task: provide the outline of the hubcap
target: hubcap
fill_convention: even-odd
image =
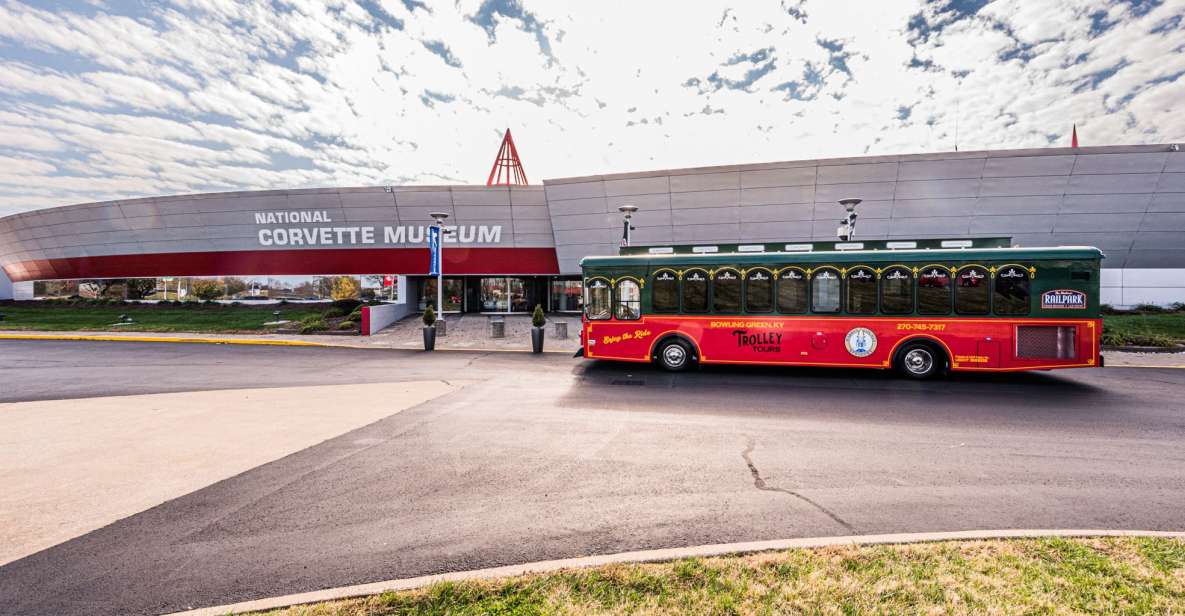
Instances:
[[[663,351],[663,359],[666,364],[671,367],[678,367],[682,366],[686,359],[686,352],[682,346],[677,344],[669,344]]]
[[[914,374],[925,374],[929,372],[933,364],[933,359],[930,353],[923,349],[912,349],[904,356],[904,364],[907,370]]]

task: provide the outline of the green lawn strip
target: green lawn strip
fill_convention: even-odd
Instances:
[[[1148,343],[1154,346],[1166,346],[1174,341],[1185,341],[1185,311],[1157,314],[1104,315],[1104,344],[1130,344],[1139,345]]]
[[[1012,614],[1139,613],[1185,613],[1185,541],[1159,538],[1054,539],[963,541],[885,546],[850,546],[763,553],[744,556],[681,560],[669,563],[618,565],[484,581],[444,582],[421,589],[268,611],[268,616],[338,616],[532,614],[771,614],[794,613],[847,614],[880,613]]]
[[[323,305],[305,306],[290,305],[257,307],[221,305],[164,306],[151,304],[103,305],[78,306],[47,304],[19,303],[0,305],[0,312],[6,316],[0,323],[0,331],[109,331],[132,332],[185,332],[208,333],[261,332],[273,329],[263,324],[275,320],[273,312],[280,309],[281,319],[297,321],[323,313],[328,307]],[[135,321],[131,325],[116,325],[121,315],[128,315]]]

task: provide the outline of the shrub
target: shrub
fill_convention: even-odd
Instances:
[[[302,324],[299,330],[299,334],[309,334],[327,330],[328,326],[324,321],[317,317],[313,317],[312,320],[308,319],[301,322]]]
[[[546,322],[545,316],[541,305],[537,304],[534,309],[532,316],[532,325],[535,327],[543,327]]]
[[[1159,305],[1148,303],[1141,303],[1134,306],[1134,311],[1143,314],[1154,314],[1167,312],[1167,310]]]
[[[201,300],[214,300],[222,297],[224,293],[224,286],[219,280],[213,279],[198,279],[192,281],[191,286],[192,295]]]
[[[1176,341],[1171,337],[1160,334],[1146,334],[1130,333],[1109,331],[1104,329],[1101,339],[1102,344],[1106,346],[1137,346],[1160,347],[1171,347],[1176,345]]]
[[[346,317],[348,321],[360,322],[362,319],[362,308],[360,307],[353,311]]]
[[[425,326],[432,326],[436,320],[436,316],[434,310],[430,305],[425,310],[422,317],[423,322]]]
[[[342,317],[347,315],[349,311],[337,306],[334,306],[322,312],[322,316],[327,319],[334,318]]]
[[[1105,315],[1116,315],[1127,314],[1131,311],[1126,310],[1118,309],[1109,304],[1102,304],[1100,307],[1100,312]]]
[[[337,329],[342,330],[351,330],[356,327],[356,323],[350,320],[346,320],[338,324]]]
[[[1174,312],[1185,312],[1185,302],[1175,302],[1170,305],[1170,310]]]
[[[331,307],[342,311],[340,316],[348,314],[363,304],[355,299],[339,299],[332,302]]]

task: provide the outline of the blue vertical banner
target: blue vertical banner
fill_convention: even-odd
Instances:
[[[435,225],[428,227],[428,240],[430,252],[430,270],[429,275],[436,276],[441,274],[441,227]]]

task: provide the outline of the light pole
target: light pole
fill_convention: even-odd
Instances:
[[[842,241],[850,241],[854,236],[854,230],[857,218],[856,207],[863,200],[859,198],[846,198],[838,200],[838,203],[843,206],[847,214],[844,219],[841,220],[837,229],[837,237]]]
[[[622,242],[622,247],[629,247],[631,244],[631,232],[634,228],[631,223],[632,216],[638,209],[638,207],[630,204],[626,204],[618,207],[618,210],[624,215],[624,228]]]
[[[437,318],[443,321],[443,248],[445,231],[444,226],[445,220],[449,217],[449,213],[439,212],[433,212],[429,214],[433,219],[435,226],[439,228],[439,244],[437,248],[438,253],[439,265],[437,273],[437,300],[436,304]]]

